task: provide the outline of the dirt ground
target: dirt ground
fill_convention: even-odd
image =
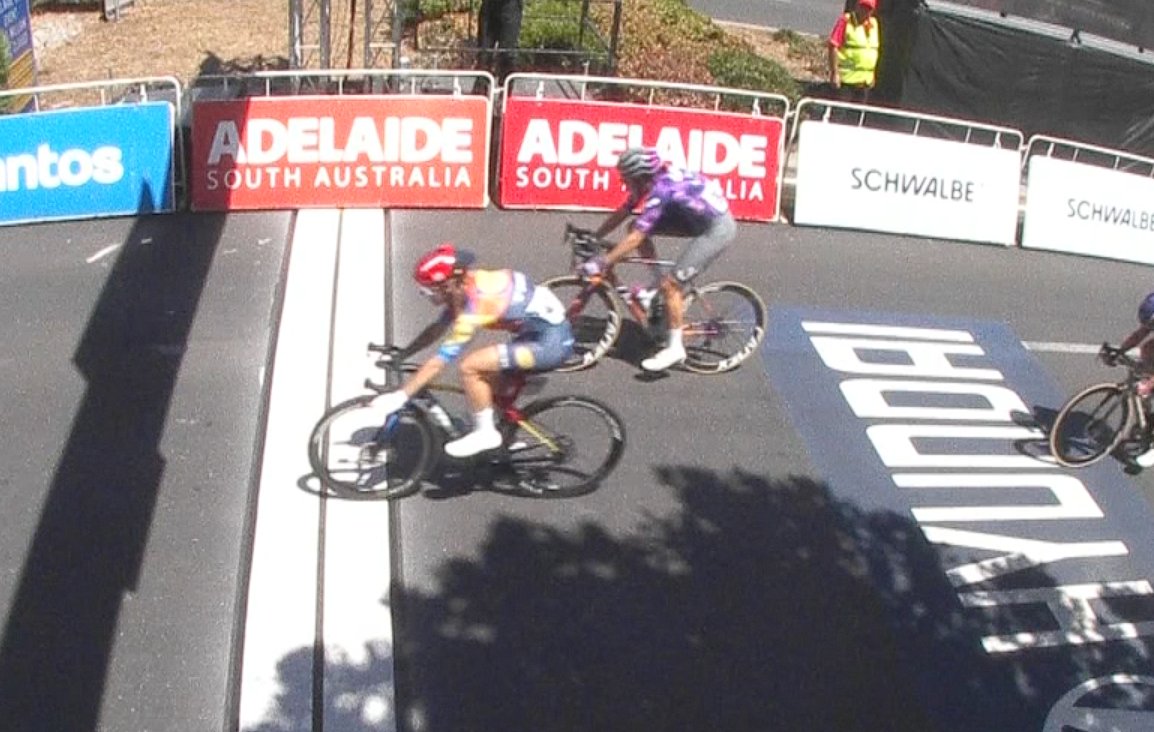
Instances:
[[[289,44],[288,0],[138,0],[114,22],[102,20],[98,3],[81,7],[41,8],[34,11],[32,20],[41,85],[151,76],[174,76],[184,84],[201,74],[224,74],[288,68]],[[821,73],[809,60],[789,55],[787,44],[775,41],[770,33],[744,28],[726,29],[752,43],[762,53],[784,64],[797,79],[810,79]],[[343,40],[349,24],[343,16],[350,0],[333,0],[334,45]],[[363,23],[358,20],[351,24],[355,33]],[[61,105],[69,104],[68,95],[62,95]],[[336,17],[345,21],[341,29]]]
[[[32,20],[41,85],[151,76],[175,76],[184,83],[200,74],[219,74],[288,67],[288,0],[138,0],[114,22],[103,21],[98,7],[79,11],[67,8],[34,11]],[[42,38],[48,42],[40,48]]]

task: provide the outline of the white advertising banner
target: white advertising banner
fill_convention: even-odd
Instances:
[[[1016,235],[1020,194],[1020,154],[1015,151],[816,121],[805,121],[800,128],[794,223],[890,232],[928,237],[1013,245]]]
[[[1154,179],[1086,164],[1034,155],[1030,160],[1027,182],[1027,202],[1022,243],[1024,247],[1089,255],[1126,261],[1154,264]]]

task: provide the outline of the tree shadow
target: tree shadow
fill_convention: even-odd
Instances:
[[[1038,656],[986,653],[981,638],[1011,629],[1037,627],[1044,610],[1027,604],[966,611],[941,566],[970,560],[933,547],[909,517],[887,512],[867,513],[832,498],[827,485],[801,476],[773,479],[740,471],[725,475],[695,468],[673,466],[657,469],[660,486],[679,501],[680,511],[650,518],[625,537],[590,522],[566,530],[507,516],[495,522],[476,560],[452,560],[441,567],[437,592],[397,589],[394,593],[399,729],[438,732],[442,730],[794,730],[800,732],[931,732],[935,730],[1040,729],[1049,703],[1089,677],[1116,672],[1139,673],[1148,664],[1149,646],[1142,642],[1111,643]],[[325,697],[357,700],[390,672],[384,661],[326,677]],[[1037,570],[1014,575],[1028,586],[1053,586],[1053,580]],[[304,729],[305,721],[283,710],[284,726],[261,731]]]
[[[274,70],[286,70],[290,68],[289,58],[280,55],[268,57],[258,54],[251,56],[223,59],[212,51],[202,49],[203,58],[198,68],[197,78],[208,76],[219,76],[251,74],[255,72]]]

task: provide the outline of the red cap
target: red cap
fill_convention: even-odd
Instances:
[[[876,10],[877,4],[877,0],[858,0],[858,4],[864,7],[870,8]]]

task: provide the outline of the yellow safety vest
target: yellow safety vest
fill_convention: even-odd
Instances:
[[[846,13],[846,21],[844,43],[837,51],[838,64],[840,80],[843,85],[874,86],[879,44],[879,24],[877,18],[871,18],[868,25],[859,25],[855,22],[853,13]]]

